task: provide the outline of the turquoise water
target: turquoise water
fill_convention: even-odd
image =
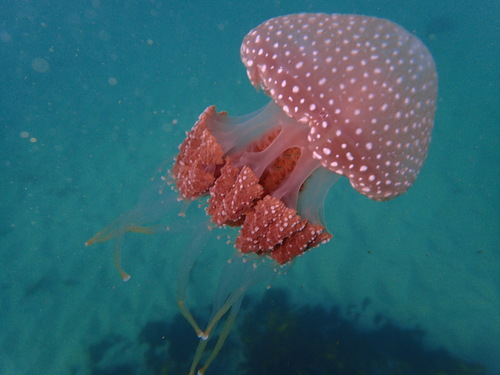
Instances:
[[[111,242],[87,247],[83,243],[122,212],[132,208],[159,166],[168,166],[186,132],[210,103],[237,116],[260,108],[268,99],[250,85],[239,57],[240,42],[249,30],[270,17],[296,12],[357,13],[392,19],[420,37],[434,55],[439,75],[438,109],[429,157],[415,185],[404,196],[385,203],[372,202],[354,191],[345,180],[336,183],[326,202],[326,221],[335,239],[297,260],[287,272],[272,283],[274,293],[263,296],[264,284],[256,287],[244,307],[231,343],[215,362],[212,374],[222,373],[239,361],[238,373],[265,373],[252,365],[275,352],[284,355],[282,372],[294,373],[292,346],[307,345],[296,338],[321,331],[310,322],[343,322],[342,338],[359,338],[357,349],[370,342],[377,347],[392,339],[396,346],[421,345],[426,356],[443,349],[452,359],[482,366],[488,374],[500,373],[498,354],[500,343],[500,235],[498,164],[499,124],[499,4],[494,1],[407,1],[403,7],[401,1],[287,2],[274,1],[196,2],[107,2],[96,0],[87,2],[5,1],[0,6],[0,171],[0,374],[150,374],[187,367],[195,346],[194,335],[178,315],[175,301],[177,270],[185,247],[201,241],[206,249],[190,282],[189,301],[201,318],[206,319],[220,269],[232,252],[232,246],[198,224],[204,212],[193,204],[187,218],[177,217],[178,205],[165,213],[172,232],[149,236],[131,234],[125,238],[123,265],[133,278],[124,284],[113,266]],[[299,320],[306,329],[291,330],[294,339],[282,338],[291,350],[280,350],[267,339],[260,357],[255,357],[252,345],[268,337],[261,333],[262,323],[251,318],[282,315],[284,329]],[[334,373],[317,357],[318,367],[302,373]],[[328,347],[329,340],[319,341],[318,347]],[[390,324],[398,334],[383,331]],[[369,358],[370,346],[360,353]]]

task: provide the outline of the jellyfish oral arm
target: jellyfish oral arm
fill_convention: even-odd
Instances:
[[[296,210],[300,190],[307,179],[317,168],[322,168],[307,147],[308,127],[287,116],[282,111],[278,116],[277,105],[272,103],[258,111],[254,121],[247,116],[232,118],[225,112],[217,113],[213,105],[203,112],[181,146],[172,173],[180,194],[185,199],[195,199],[204,195],[210,195],[207,211],[217,225],[231,225],[242,226],[235,246],[243,253],[252,252],[271,257],[280,264],[284,264],[308,250],[330,239],[331,235],[325,230],[324,223],[311,222]],[[249,142],[229,141],[230,135],[258,134],[259,138]]]

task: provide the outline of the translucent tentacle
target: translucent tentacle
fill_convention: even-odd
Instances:
[[[220,277],[214,302],[212,316],[209,321],[206,329],[202,331],[184,302],[186,294],[186,287],[188,278],[197,255],[201,252],[201,248],[189,249],[181,265],[179,276],[178,304],[183,315],[193,327],[200,340],[192,362],[189,374],[194,375],[211,338],[213,338],[216,331],[217,324],[225,318],[224,325],[205,363],[195,374],[203,375],[219,353],[233,326],[246,292],[254,285],[265,281],[270,282],[276,273],[276,264],[273,260],[259,257],[254,254],[246,257],[238,252],[229,260]]]
[[[177,281],[177,304],[181,313],[194,329],[198,337],[202,337],[203,333],[201,329],[187,307],[185,303],[187,292],[187,287],[191,271],[203,248],[202,240],[206,239],[202,236],[198,236],[196,240],[187,248],[183,255],[179,269]]]
[[[224,326],[215,346],[206,362],[205,363],[202,368],[199,368],[198,375],[204,374],[210,365],[216,357],[221,349],[231,330],[233,326],[241,306],[243,299],[244,295],[241,295],[239,299],[235,302],[231,308],[227,318],[224,324]]]
[[[120,236],[116,237],[116,239],[114,245],[114,262],[115,266],[119,272],[121,277],[123,281],[126,281],[130,280],[131,276],[123,270],[123,269],[121,265],[121,249],[123,245],[124,238],[124,234],[123,232]]]
[[[165,232],[172,230],[169,225],[147,225],[169,216],[177,218],[176,212],[180,212],[180,204],[177,200],[176,195],[169,191],[163,192],[164,181],[154,181],[141,195],[136,205],[128,211],[122,214],[84,243],[86,247],[96,243],[105,242],[115,238],[114,251],[114,260],[115,266],[118,270],[123,281],[129,281],[130,275],[124,271],[121,265],[121,250],[125,234],[131,232],[145,234],[151,234]]]

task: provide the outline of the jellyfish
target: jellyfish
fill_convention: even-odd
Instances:
[[[163,178],[173,180],[180,199],[187,201],[207,199],[206,213],[215,225],[240,228],[234,243],[236,250],[222,275],[213,307],[213,313],[205,329],[195,320],[185,303],[189,273],[202,246],[197,242],[186,251],[179,271],[177,304],[200,339],[189,374],[204,374],[221,349],[235,320],[245,292],[255,284],[268,280],[306,252],[333,238],[324,221],[323,204],[328,191],[339,178],[346,177],[356,191],[375,201],[386,201],[405,193],[415,181],[427,156],[436,109],[437,75],[433,58],[423,43],[400,26],[388,20],[360,15],[318,14],[301,13],[273,18],[249,31],[239,50],[252,85],[261,89],[272,99],[264,107],[248,115],[232,117],[210,105],[201,115],[180,146],[171,170]],[[126,230],[147,233],[156,231],[135,223],[136,216],[133,212],[91,239],[86,244],[122,237]],[[216,327],[224,319],[224,325],[211,351],[207,348]],[[115,263],[125,281],[129,277],[120,266],[119,246],[115,247]],[[141,223],[149,220],[141,215]]]

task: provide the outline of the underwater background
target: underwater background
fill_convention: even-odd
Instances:
[[[335,235],[332,241],[298,258],[286,274],[276,278],[270,290],[259,284],[248,295],[230,339],[208,374],[500,374],[500,269],[499,140],[500,5],[496,0],[268,1],[24,1],[4,0],[0,8],[0,374],[186,374],[197,342],[191,327],[179,316],[175,301],[177,270],[185,248],[196,242],[205,248],[189,284],[189,302],[200,319],[207,319],[220,270],[234,250],[223,238],[225,231],[199,228],[204,211],[193,203],[183,219],[172,192],[172,207],[164,216],[172,232],[148,236],[136,234],[126,235],[122,257],[124,267],[133,277],[124,284],[113,266],[111,242],[86,248],[83,243],[122,212],[129,210],[152,184],[150,180],[159,166],[169,167],[183,136],[209,104],[237,116],[260,108],[269,99],[250,85],[239,57],[239,45],[248,31],[270,17],[299,12],[354,13],[391,19],[422,39],[435,58],[439,77],[438,108],[429,156],[415,185],[399,199],[376,203],[356,193],[344,178],[331,189],[325,207],[327,227]]]

